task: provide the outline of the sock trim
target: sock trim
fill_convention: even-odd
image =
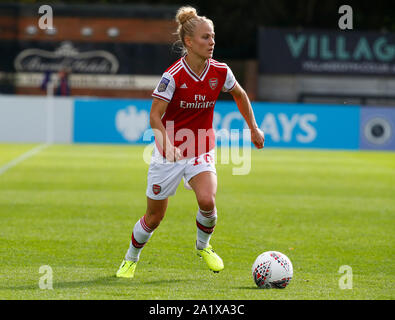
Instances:
[[[140,223],[142,227],[146,232],[151,233],[153,232],[153,230],[147,226],[146,222],[145,221],[145,215],[140,219]]]
[[[135,248],[139,249],[143,247],[145,247],[143,246],[147,243],[146,242],[142,243],[137,242],[134,237],[134,235],[132,232],[132,236],[131,238],[132,244]]]
[[[201,210],[199,207],[199,213],[205,217],[208,218],[215,216],[217,212],[216,213],[216,208],[214,207],[215,208],[209,211],[207,211]]]
[[[199,229],[204,232],[208,234],[209,234],[213,233],[215,226],[215,225],[212,227],[207,227],[201,224],[196,220],[196,224]]]

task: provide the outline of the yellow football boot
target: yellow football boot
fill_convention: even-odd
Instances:
[[[222,260],[213,250],[211,245],[209,245],[209,246],[201,250],[197,249],[197,255],[203,258],[206,263],[211,270],[216,273],[224,269],[224,264]]]
[[[119,269],[116,274],[116,277],[127,278],[133,278],[137,264],[138,263],[134,261],[130,261],[124,260],[123,261]]]

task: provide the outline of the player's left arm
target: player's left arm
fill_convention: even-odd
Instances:
[[[229,92],[232,96],[241,114],[247,123],[250,129],[251,133],[251,141],[258,149],[262,149],[264,146],[264,134],[262,130],[260,130],[256,122],[252,107],[249,99],[244,89],[237,83],[236,84],[233,89]]]

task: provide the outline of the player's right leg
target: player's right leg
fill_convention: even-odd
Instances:
[[[117,273],[117,277],[123,277],[132,278],[143,247],[148,242],[154,231],[159,225],[165,214],[168,202],[168,197],[174,195],[183,175],[184,167],[183,163],[169,162],[160,155],[155,147],[148,173],[146,194],[147,198],[147,209],[145,214],[134,226],[129,248],[121,265]]]
[[[162,200],[154,200],[147,197],[147,207],[146,214],[138,220],[133,229],[129,248],[116,275],[118,277],[133,278],[136,266],[143,248],[151,237],[154,231],[159,225],[165,214],[167,208],[168,200],[167,198]]]

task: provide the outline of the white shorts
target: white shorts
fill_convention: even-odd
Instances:
[[[183,159],[176,162],[172,162],[168,161],[161,155],[156,146],[155,145],[153,152],[148,172],[146,196],[154,200],[163,200],[175,194],[178,186],[182,178],[187,182],[193,177],[198,174],[205,171],[209,171],[216,174],[214,149],[195,158]]]

